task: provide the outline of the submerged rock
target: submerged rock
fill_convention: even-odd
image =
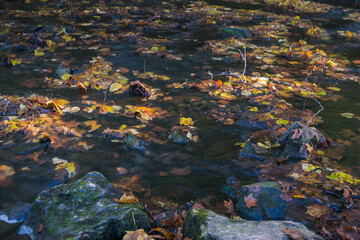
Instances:
[[[239,152],[238,158],[241,159],[252,159],[259,160],[261,161],[265,159],[265,157],[260,155],[256,152],[255,148],[253,147],[251,142],[248,142]]]
[[[232,220],[206,209],[193,209],[188,212],[183,225],[184,236],[191,238],[194,240],[235,240],[239,239],[244,240],[262,239],[271,240],[289,240],[288,236],[282,231],[294,231],[305,239],[319,240],[324,239],[313,232],[309,230],[303,225],[300,223],[289,221],[260,221],[236,220]]]
[[[122,239],[126,230],[149,229],[149,221],[145,212],[140,208],[138,204],[117,204],[113,197],[119,197],[120,193],[101,173],[95,172],[90,172],[87,175],[73,183],[60,185],[40,193],[36,198],[27,217],[17,233],[29,235],[31,239]]]
[[[281,185],[276,182],[261,182],[243,186],[240,191],[240,195],[236,204],[235,209],[242,218],[254,220],[279,220],[284,218],[288,209],[290,205],[290,201],[288,201],[284,195],[281,190]]]
[[[222,37],[225,38],[233,37],[236,38],[252,38],[253,36],[253,34],[251,30],[247,28],[221,28],[220,31]]]

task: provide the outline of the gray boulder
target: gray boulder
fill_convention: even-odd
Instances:
[[[243,186],[240,191],[240,196],[235,206],[236,212],[243,218],[251,220],[279,220],[284,219],[287,211],[290,205],[290,203],[281,190],[281,185],[276,182],[261,182]]]
[[[324,238],[318,236],[313,232],[307,229],[303,224],[290,221],[259,221],[237,220],[233,220],[217,214],[209,210],[203,209],[193,209],[188,212],[183,224],[184,235],[193,239],[194,240],[263,240],[286,240],[291,239],[281,230],[295,232],[304,239],[319,240]]]
[[[138,204],[117,204],[113,197],[119,198],[122,195],[114,187],[101,173],[95,172],[91,172],[73,183],[60,185],[44,191],[37,196],[25,220],[18,231],[19,234],[27,234],[33,239],[122,239],[126,230],[149,229],[149,221],[147,215]]]

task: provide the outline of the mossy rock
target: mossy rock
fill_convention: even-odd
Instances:
[[[146,213],[142,210],[138,204],[118,204],[114,199],[122,194],[100,173],[96,172],[90,172],[87,175],[71,184],[63,184],[42,192],[37,196],[29,214],[19,229],[19,234],[28,234],[33,239],[122,239],[127,230],[145,229],[149,229],[149,221]]]

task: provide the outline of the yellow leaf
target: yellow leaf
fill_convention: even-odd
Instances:
[[[227,92],[222,92],[221,94],[220,92],[220,97],[227,100],[235,100],[237,97],[236,96],[231,94]]]
[[[289,123],[289,121],[288,120],[280,119],[276,121],[276,124],[281,125],[285,125]]]
[[[75,163],[73,162],[64,162],[66,163],[61,163],[56,166],[55,171],[62,169],[66,169],[67,170],[69,174],[69,178],[75,175],[76,170]]]
[[[65,42],[75,41],[75,39],[68,35],[64,35],[61,37],[67,41]]]
[[[110,92],[114,92],[117,91],[123,87],[124,86],[120,83],[115,83],[111,84],[111,85],[109,89]]]
[[[91,128],[92,132],[93,131],[101,127],[100,123],[99,125],[95,120],[91,120],[83,122],[84,125]]]
[[[347,118],[353,118],[354,114],[352,113],[340,113],[341,116]]]
[[[66,80],[70,79],[71,75],[71,74],[66,73],[62,75],[61,78],[61,79],[66,81]]]
[[[21,60],[11,59],[11,64],[14,66],[21,63]]]
[[[242,149],[247,143],[248,142],[250,141],[250,138],[248,139],[244,142],[239,142],[235,143],[236,146],[240,146]]]
[[[339,91],[342,89],[335,87],[327,87],[327,89],[335,91]]]
[[[180,120],[180,125],[189,126],[193,126],[194,122],[193,122],[192,118],[188,117],[190,118],[181,117]]]
[[[45,53],[40,50],[38,51],[36,48],[34,52],[35,56],[43,56],[44,54]]]
[[[252,107],[250,110],[250,111],[255,112],[259,111],[258,110],[258,108],[256,107]]]
[[[70,102],[68,100],[62,99],[57,99],[56,102],[61,105],[64,106],[68,104]]]

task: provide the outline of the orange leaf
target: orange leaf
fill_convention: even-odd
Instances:
[[[123,195],[120,199],[118,199],[114,198],[115,201],[119,203],[124,204],[136,203],[137,201],[136,197],[131,193],[133,192],[130,192],[128,196],[125,192]]]
[[[246,197],[244,195],[245,204],[246,202],[246,208],[247,206],[250,210],[252,207],[256,207],[257,206],[256,201],[257,203],[257,199],[253,197],[253,193],[252,193]]]

